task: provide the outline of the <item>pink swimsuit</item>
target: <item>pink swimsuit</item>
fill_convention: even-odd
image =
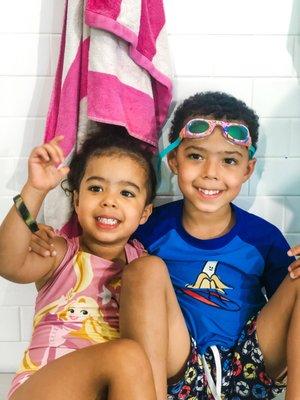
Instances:
[[[29,347],[25,352],[22,363],[13,380],[8,397],[36,371],[55,359],[73,351],[93,344],[100,343],[119,338],[119,311],[120,280],[122,272],[122,266],[115,262],[109,261],[88,253],[79,250],[79,237],[70,239],[66,237],[67,243],[67,251],[62,262],[53,275],[40,290],[37,295],[32,337]],[[145,252],[140,243],[135,240],[126,244],[125,251],[128,264]]]

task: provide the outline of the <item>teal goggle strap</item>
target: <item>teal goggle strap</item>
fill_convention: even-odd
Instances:
[[[159,164],[163,158],[170,152],[177,147],[178,147],[182,140],[179,136],[175,141],[171,143],[164,149],[160,152],[158,158],[159,156]]]
[[[256,151],[256,148],[251,144],[248,149],[249,155],[250,160],[252,160]]]

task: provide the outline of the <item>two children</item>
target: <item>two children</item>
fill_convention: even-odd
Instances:
[[[15,203],[0,227],[0,272],[3,277],[18,283],[35,282],[38,290],[32,338],[20,369],[13,380],[9,400],[66,399],[86,400],[105,399],[156,399],[151,368],[144,351],[134,341],[119,339],[119,323],[118,319],[120,286],[120,279],[124,265],[136,258],[146,255],[138,241],[127,242],[140,223],[145,223],[151,213],[156,184],[154,171],[148,154],[120,128],[91,136],[84,143],[80,151],[73,159],[69,168],[60,166],[64,159],[59,143],[62,136],[34,149],[29,157],[28,168],[28,179],[20,194],[14,198]],[[28,251],[32,231],[37,229],[35,218],[48,191],[55,187],[68,172],[69,189],[73,194],[74,207],[82,230],[80,237],[70,239],[59,234],[54,238],[55,256],[46,258]]]
[[[184,199],[156,208],[146,225],[140,227],[135,235],[154,256],[144,261],[136,260],[126,268],[122,279],[121,326],[122,335],[138,341],[146,351],[152,364],[158,400],[166,399],[166,375],[169,379],[168,400],[191,399],[271,399],[285,389],[284,379],[288,368],[288,381],[286,399],[299,399],[300,393],[300,281],[287,276],[289,264],[292,260],[287,253],[290,247],[278,229],[266,221],[235,206],[232,202],[240,191],[242,185],[250,178],[255,166],[254,156],[258,135],[258,116],[242,102],[224,93],[199,93],[185,100],[175,113],[170,134],[171,145],[162,154],[168,153],[168,164],[176,176]],[[290,268],[295,275],[299,266],[296,261]],[[265,302],[264,288],[269,301]]]
[[[299,372],[300,348],[299,344],[300,321],[300,281],[287,276],[287,270],[297,278],[300,264],[290,258],[289,246],[277,228],[262,219],[239,208],[231,203],[238,194],[242,185],[250,178],[255,166],[254,156],[258,134],[258,116],[242,102],[224,93],[207,92],[198,94],[184,101],[175,113],[170,137],[171,145],[168,160],[171,169],[177,176],[183,200],[157,208],[149,221],[135,234],[154,256],[136,259],[126,267],[122,277],[120,320],[121,336],[130,338],[140,343],[147,353],[153,369],[157,399],[165,400],[167,395],[166,377],[169,377],[168,396],[169,400],[224,399],[271,399],[285,389],[284,379],[288,367],[288,388],[286,398],[296,400],[300,395]],[[31,242],[32,249],[43,254],[51,249],[51,245]],[[84,219],[89,210],[82,207],[79,214]],[[268,303],[261,289],[266,291]]]

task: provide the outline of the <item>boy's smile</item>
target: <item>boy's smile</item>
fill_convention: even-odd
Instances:
[[[255,160],[249,160],[248,151],[246,147],[237,145],[230,142],[223,136],[220,127],[216,127],[210,136],[198,139],[184,139],[178,148],[170,154],[168,158],[169,164],[173,172],[178,175],[178,183],[184,198],[185,209],[188,214],[198,216],[202,213],[211,215],[212,219],[223,217],[230,212],[230,202],[239,194],[242,184],[248,180],[252,173],[255,165]]]

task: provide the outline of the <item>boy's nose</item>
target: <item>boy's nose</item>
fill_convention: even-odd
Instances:
[[[203,168],[203,177],[207,179],[218,179],[218,172],[217,163],[213,160],[205,160],[205,162]]]

